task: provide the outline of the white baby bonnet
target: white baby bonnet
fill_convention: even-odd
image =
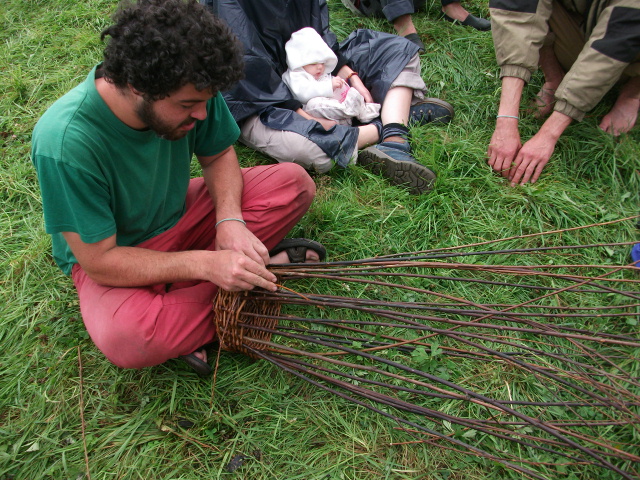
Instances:
[[[286,42],[285,47],[288,69],[294,70],[301,68],[306,65],[317,63],[325,63],[325,73],[329,73],[333,71],[337,64],[337,57],[328,45],[324,41],[320,35],[312,27],[306,27],[297,31],[292,34],[290,40]]]

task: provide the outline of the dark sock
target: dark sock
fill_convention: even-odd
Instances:
[[[369,123],[376,126],[378,135],[380,142],[382,139],[382,135],[383,127],[382,122],[380,117],[378,117],[373,120]]]
[[[382,131],[380,137],[381,137],[381,141],[385,141],[386,138],[394,136],[404,138],[408,143],[409,135],[408,127],[402,124],[396,123],[390,123],[382,126]]]

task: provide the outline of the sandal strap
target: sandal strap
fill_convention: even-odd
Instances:
[[[306,253],[308,249],[313,249],[318,255],[321,262],[326,258],[326,249],[321,243],[311,240],[303,238],[288,238],[283,240],[271,250],[268,255],[273,256],[283,251],[287,253],[288,258],[291,263],[304,263],[306,260]]]

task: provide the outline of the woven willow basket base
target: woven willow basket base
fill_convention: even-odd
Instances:
[[[254,358],[255,356],[248,347],[258,350],[264,350],[268,348],[262,343],[258,343],[252,340],[270,341],[272,335],[271,331],[261,331],[256,329],[243,327],[246,325],[251,325],[271,330],[277,326],[278,322],[277,318],[270,318],[280,316],[281,305],[277,302],[259,302],[252,297],[252,291],[232,292],[220,290],[213,303],[214,321],[217,330],[221,349],[229,351],[242,353]]]

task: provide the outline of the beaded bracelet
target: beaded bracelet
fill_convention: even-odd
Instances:
[[[218,225],[223,222],[228,221],[236,221],[240,222],[246,226],[246,222],[242,219],[236,218],[226,218],[222,219],[215,224],[214,228],[217,228]]]

